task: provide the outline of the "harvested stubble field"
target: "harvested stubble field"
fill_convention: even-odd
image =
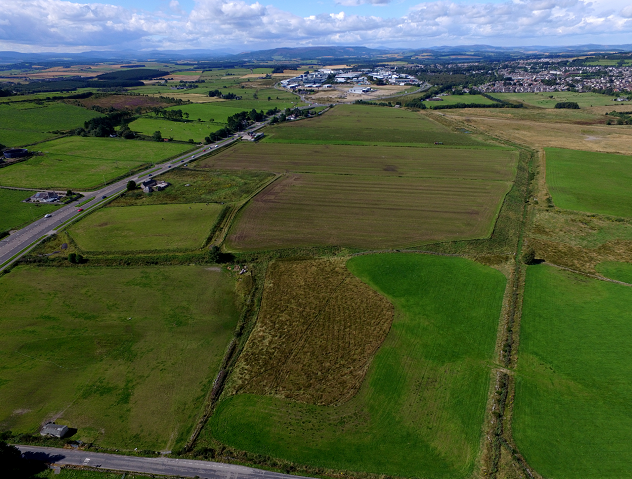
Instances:
[[[85,121],[102,115],[94,111],[90,111],[77,106],[54,102],[38,103],[22,102],[20,103],[0,103],[0,144],[7,146],[16,146],[29,144],[45,140],[59,135],[50,131],[67,130],[82,127]]]
[[[354,395],[360,386],[373,356],[388,334],[393,318],[393,307],[385,298],[350,273],[341,259],[302,261],[278,261],[269,265],[262,304],[255,329],[248,339],[248,343],[231,378],[230,389],[233,393],[268,395],[322,405],[342,403]]]
[[[170,186],[167,189],[146,194],[140,190],[128,191],[111,203],[112,206],[133,206],[167,204],[209,203],[221,203],[238,201],[256,190],[257,186],[271,178],[272,174],[259,171],[213,171],[181,167],[169,171],[155,178],[169,182]]]
[[[517,143],[542,148],[546,147],[575,149],[587,151],[608,152],[632,155],[632,130],[626,126],[604,125],[604,120],[598,120],[591,114],[584,120],[573,120],[576,111],[585,116],[582,110],[537,110],[539,116],[544,116],[547,120],[533,119],[522,119],[529,110],[517,109],[512,114],[500,108],[496,110],[472,109],[470,110],[449,110],[445,113],[446,117],[464,121],[481,130]],[[557,123],[553,118],[557,115],[548,115],[547,111],[564,112],[559,114],[560,118],[567,118]]]
[[[363,105],[345,105],[336,107],[317,118],[282,124],[267,129],[264,142],[297,143],[360,144],[398,143],[413,144],[432,144],[440,141],[445,145],[464,145],[483,146],[473,135],[451,130],[442,125],[428,119],[423,114],[400,109]]]
[[[78,247],[84,251],[97,252],[185,249],[196,249],[201,247],[206,239],[222,208],[220,205],[214,203],[208,204],[195,203],[193,204],[173,204],[102,208],[71,227],[69,233],[76,242]]]
[[[594,106],[613,106],[617,103],[613,101],[615,97],[596,93],[558,92],[526,93],[490,93],[493,97],[507,101],[515,101],[542,108],[554,108],[557,103],[562,102],[577,102],[581,109]]]
[[[318,467],[406,476],[446,478],[467,477],[472,473],[478,455],[489,380],[489,363],[493,356],[495,338],[505,284],[505,277],[499,272],[464,259],[406,254],[358,256],[348,262],[348,267],[355,275],[391,300],[397,309],[390,333],[374,357],[358,393],[348,401],[337,406],[323,406],[270,396],[242,394],[226,397],[219,405],[209,425],[203,432],[202,440],[211,437],[235,448]],[[280,304],[271,308],[280,311],[289,303],[284,288],[277,288],[273,282],[266,293],[266,300]],[[264,347],[282,351],[287,345],[274,343],[283,339],[272,330],[266,334],[270,341]],[[322,332],[345,347],[348,342],[337,328],[331,327]],[[316,391],[323,378],[311,371],[302,381]],[[303,278],[299,271],[292,277],[301,290],[311,296],[313,289],[301,284]],[[321,356],[319,350],[304,351],[316,357],[302,360],[302,364],[316,364]],[[314,314],[302,316],[288,311],[297,321],[310,321]],[[327,295],[323,294],[316,309],[323,310]],[[313,303],[312,298],[302,298],[292,295],[293,300]],[[371,350],[374,346],[374,335],[365,338]],[[249,343],[247,347],[262,348],[262,344]],[[279,362],[275,355],[266,355],[271,361]],[[315,287],[320,279],[310,274]],[[265,365],[257,363],[256,368],[266,369]]]
[[[632,348],[632,316],[629,305],[632,300],[632,287],[594,279],[543,265],[528,267],[521,325],[520,353],[513,420],[513,434],[518,447],[530,465],[544,477],[608,479],[632,477],[629,466],[632,456],[629,445],[632,441],[632,407],[630,403],[632,366],[629,359]]]
[[[508,181],[464,180],[457,179],[413,178],[329,175],[304,175],[290,174],[273,183],[255,197],[240,214],[230,230],[226,244],[232,250],[253,250],[299,246],[319,246],[330,245],[369,248],[407,247],[440,240],[482,238],[490,234],[503,198],[512,184]]]
[[[59,207],[55,205],[34,203],[25,203],[22,201],[33,195],[35,191],[12,190],[0,188],[0,232],[8,231],[39,219],[46,214],[54,211]]]
[[[200,414],[209,389],[215,377],[239,316],[233,280],[225,273],[192,266],[154,267],[147,268],[46,268],[20,267],[0,278],[0,296],[3,306],[0,312],[0,424],[5,431],[36,433],[43,421],[55,419],[79,430],[74,439],[120,449],[167,450],[183,446]]]
[[[70,189],[82,191],[98,188],[105,181],[127,174],[132,169],[176,155],[190,149],[190,145],[173,143],[163,143],[134,140],[72,136],[63,138],[38,145],[38,149],[44,154],[35,156],[24,162],[0,169],[0,183],[4,186],[31,188]]]
[[[555,205],[561,208],[580,211],[626,217],[632,217],[632,190],[630,186],[632,182],[632,156],[591,152],[556,148],[546,148],[546,180]]]
[[[380,146],[372,147],[348,145],[311,145],[295,144],[245,143],[200,161],[196,164],[197,168],[252,170],[261,171],[347,175],[356,175],[390,177],[450,178],[457,179],[510,181],[514,179],[517,154],[514,150],[492,149],[486,150],[466,149],[399,147]]]

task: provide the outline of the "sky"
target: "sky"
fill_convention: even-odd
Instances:
[[[0,0],[0,51],[39,52],[75,52],[95,50],[175,50],[202,49],[235,52],[281,47],[333,45],[403,48],[413,49],[444,45],[553,46],[589,44],[615,45],[632,43],[632,0],[427,0],[259,0],[110,0],[103,3],[86,3],[62,0]]]

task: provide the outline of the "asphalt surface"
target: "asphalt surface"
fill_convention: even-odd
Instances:
[[[26,459],[39,460],[53,465],[67,465],[82,466],[128,472],[155,474],[188,477],[196,477],[207,479],[284,479],[300,477],[256,469],[243,466],[196,460],[165,458],[150,458],[80,451],[82,450],[16,445]]]
[[[143,181],[149,178],[147,172],[151,171],[152,177],[168,171],[172,167],[181,166],[192,156],[198,156],[208,150],[216,149],[233,142],[236,138],[232,137],[212,145],[205,145],[193,151],[163,163],[154,165],[154,167],[126,178],[95,191],[84,193],[84,198],[72,204],[62,207],[52,213],[50,218],[43,217],[27,226],[0,240],[0,271],[5,268],[28,252],[28,248],[43,237],[55,233],[57,228],[68,220],[76,218],[99,206],[103,196],[110,197],[126,189],[128,181],[132,180],[138,182]],[[260,128],[264,124],[258,124],[240,134],[244,134]],[[76,206],[90,198],[96,198],[81,207]],[[16,255],[10,263],[4,264]],[[79,212],[80,207],[84,210]]]

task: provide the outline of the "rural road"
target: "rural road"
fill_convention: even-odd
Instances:
[[[96,467],[124,472],[144,473],[198,478],[213,479],[285,479],[299,477],[280,473],[266,471],[243,466],[196,460],[165,458],[150,458],[99,453],[95,453],[71,449],[15,445],[22,453],[24,458],[42,461],[52,464]]]
[[[128,181],[132,180],[138,182],[149,178],[146,172],[151,171],[153,176],[166,172],[173,166],[184,164],[182,161],[198,155],[208,149],[225,146],[237,140],[234,136],[213,145],[205,145],[193,151],[163,163],[157,164],[152,168],[136,174],[92,192],[86,193],[79,203],[67,205],[55,211],[49,219],[44,217],[0,240],[0,272],[29,251],[30,246],[45,236],[53,234],[58,227],[67,221],[78,217],[93,209],[98,208],[103,196],[109,197],[124,190]],[[258,123],[239,134],[244,134],[263,127],[265,123]],[[82,207],[85,211],[79,212],[77,205],[91,198],[96,198]]]

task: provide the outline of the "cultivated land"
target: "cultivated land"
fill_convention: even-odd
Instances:
[[[221,402],[204,434],[237,448],[318,467],[381,473],[402,476],[433,477],[466,477],[472,472],[478,455],[489,379],[488,363],[492,358],[505,281],[502,273],[463,259],[406,254],[359,256],[349,261],[348,266],[353,273],[393,302],[397,313],[390,332],[370,364],[367,375],[357,395],[337,407],[322,406],[269,396],[243,394],[227,397]],[[273,311],[291,303],[272,284],[266,299],[275,303]],[[330,327],[331,341],[348,341],[336,334],[336,328]],[[271,333],[268,337],[272,348],[280,338]],[[295,316],[297,321],[309,321],[309,317]],[[286,347],[279,343],[279,351]]]
[[[0,315],[0,362],[3,366],[0,375],[0,422],[2,429],[17,432],[36,432],[42,421],[55,419],[78,429],[75,439],[126,449],[166,450],[183,446],[198,418],[239,316],[234,291],[234,282],[227,274],[195,266],[153,267],[147,268],[52,268],[20,267],[0,278],[0,299],[3,305]]]
[[[399,109],[362,105],[349,105],[347,106],[337,106],[323,116],[310,120],[306,123],[302,121],[278,125],[266,130],[267,137],[263,142],[345,144],[370,144],[391,143],[431,145],[437,142],[452,146],[481,146],[485,145],[469,134],[453,131],[438,123],[430,121],[422,114]]]
[[[42,152],[42,156],[35,156],[26,161],[0,169],[0,183],[4,186],[70,189],[77,190],[91,190],[107,181],[126,174],[139,167],[160,161],[188,150],[190,146],[185,144],[152,142],[146,141],[72,136],[40,144],[36,148]]]
[[[528,268],[521,328],[520,352],[513,424],[514,439],[521,452],[532,467],[545,477],[570,478],[623,478],[632,476],[629,467],[631,455],[628,445],[632,439],[632,411],[628,399],[632,391],[629,379],[632,369],[628,358],[632,341],[630,302],[632,298],[632,288],[626,286],[588,278],[540,264]]]
[[[546,174],[548,186],[556,206],[566,209],[628,217],[632,217],[632,191],[630,187],[632,180],[632,156],[619,155],[562,149],[546,148]]]
[[[201,247],[207,238],[222,208],[219,204],[192,203],[194,204],[174,204],[102,208],[70,228],[69,233],[81,250],[93,252],[106,251],[131,251],[181,249],[196,249]]]
[[[2,232],[17,228],[41,218],[45,214],[55,211],[59,207],[50,204],[28,203],[22,201],[33,195],[35,191],[8,190],[0,188],[0,232]]]
[[[171,183],[169,187],[162,191],[157,191],[147,194],[140,190],[128,191],[111,203],[112,206],[127,206],[161,204],[211,203],[221,203],[237,201],[252,193],[258,185],[271,178],[271,173],[256,171],[234,171],[214,170],[179,167],[155,178]]]
[[[557,103],[562,102],[576,102],[582,108],[597,106],[615,106],[616,102],[613,101],[616,97],[595,93],[587,93],[565,92],[555,91],[557,92],[527,93],[490,93],[492,97],[508,101],[514,101],[541,108],[554,108]]]
[[[25,102],[0,104],[0,143],[9,146],[17,146],[31,144],[60,135],[52,132],[74,129],[83,126],[84,122],[103,115],[77,106],[54,102],[37,103]]]

